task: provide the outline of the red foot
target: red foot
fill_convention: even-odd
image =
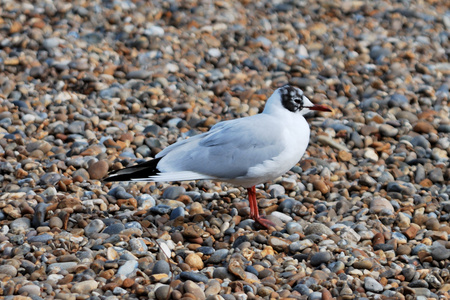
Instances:
[[[259,216],[259,218],[255,219],[254,220],[258,223],[264,227],[268,229],[271,227],[276,227],[275,223],[274,223],[265,217],[263,216]]]
[[[256,199],[256,191],[255,186],[252,187],[247,189],[248,191],[248,195],[250,210],[250,217],[258,223],[264,227],[268,229],[271,227],[275,228],[275,224],[271,221],[266,218],[267,217],[261,216],[259,214],[258,207]]]

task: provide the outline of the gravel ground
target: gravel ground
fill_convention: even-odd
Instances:
[[[0,295],[6,299],[192,299],[224,300],[267,299],[450,299],[450,222],[450,142],[449,93],[450,77],[450,7],[447,1],[235,1],[231,0],[205,1],[5,1],[0,2]],[[153,156],[174,141],[203,132],[219,121],[257,114],[275,88],[288,82],[303,89],[311,100],[333,107],[333,113],[321,113],[310,118],[312,133],[310,145],[303,159],[284,176],[257,188],[260,209],[277,224],[276,230],[266,231],[250,220],[245,188],[207,181],[173,183],[102,183],[101,179],[109,172]],[[163,253],[171,257],[170,265]]]

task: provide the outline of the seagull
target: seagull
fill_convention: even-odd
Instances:
[[[120,181],[175,181],[198,180],[202,179],[226,182],[247,188],[250,211],[250,217],[258,223],[267,228],[274,226],[273,222],[259,214],[255,186],[275,179],[290,170],[301,158],[305,152],[310,139],[310,128],[303,115],[313,111],[331,112],[327,106],[314,104],[306,97],[301,89],[287,84],[277,89],[266,102],[263,112],[252,116],[220,122],[215,125],[207,132],[176,142],[159,152],[153,160],[111,172],[104,180],[105,182]]]

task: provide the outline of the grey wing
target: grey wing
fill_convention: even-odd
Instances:
[[[222,179],[233,178],[245,175],[251,167],[272,159],[280,154],[283,150],[284,146],[281,142],[280,132],[276,130],[277,126],[269,116],[260,114],[255,116],[218,123],[208,132],[180,142],[170,146],[161,153],[162,159],[157,167],[165,172],[190,171],[211,176]]]

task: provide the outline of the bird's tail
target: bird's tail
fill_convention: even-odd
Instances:
[[[161,172],[157,169],[157,165],[161,158],[157,158],[152,160],[139,164],[133,166],[118,170],[113,171],[108,174],[108,176],[102,180],[106,182],[119,181],[137,181],[146,179],[150,181],[151,180],[149,177],[156,175]]]

